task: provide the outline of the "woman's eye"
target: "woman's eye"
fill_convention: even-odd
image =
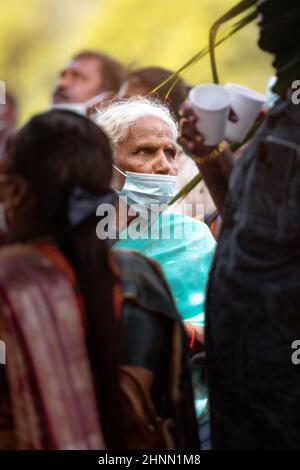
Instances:
[[[175,158],[176,156],[176,150],[172,149],[166,149],[165,151],[165,155],[168,157]]]

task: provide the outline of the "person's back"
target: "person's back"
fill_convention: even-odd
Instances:
[[[106,449],[98,414],[94,387],[86,343],[86,333],[84,327],[84,314],[80,300],[75,291],[75,277],[72,268],[56,247],[47,241],[40,241],[25,245],[11,245],[0,250],[0,336],[6,343],[6,365],[0,369],[1,396],[0,423],[0,449],[83,449],[87,450]]]
[[[86,345],[86,321],[83,300],[76,287],[77,283],[72,267],[58,249],[47,241],[38,241],[27,245],[14,245],[0,250],[0,295],[1,299],[0,320],[0,337],[5,339],[8,360],[7,369],[2,371],[0,378],[1,387],[0,432],[2,449],[104,449],[105,445],[99,421],[95,394]],[[168,447],[193,448],[199,446],[192,398],[192,391],[187,367],[188,349],[179,337],[184,338],[184,333],[174,304],[167,286],[157,267],[142,256],[129,252],[115,252],[112,261],[117,270],[119,296],[115,296],[120,334],[119,343],[119,360],[123,393],[124,435],[124,448],[164,448]],[[153,431],[149,431],[135,415],[136,411],[132,404],[141,401],[142,408],[144,397],[137,390],[136,383],[143,388],[148,401],[152,404]],[[153,375],[151,386],[144,387],[142,369]],[[163,433],[158,425],[158,418],[166,429]],[[181,388],[184,392],[180,400],[174,400],[174,396],[181,394]],[[151,425],[145,409],[145,423]],[[172,370],[173,361],[179,364],[176,370]],[[133,393],[136,401],[130,401]],[[136,381],[131,384],[132,374]]]
[[[213,444],[215,448],[225,448],[300,449],[300,376],[292,360],[293,342],[300,337],[300,324],[298,310],[300,287],[299,277],[300,263],[300,216],[299,207],[300,173],[300,107],[293,104],[289,88],[300,69],[297,43],[300,8],[298,3],[273,1],[259,2],[258,10],[262,14],[260,44],[262,48],[275,53],[278,82],[275,89],[281,96],[233,170],[223,216],[223,225],[211,273],[207,298],[207,341]],[[290,13],[282,22],[282,8]]]
[[[121,448],[123,441],[117,355],[114,338],[116,322],[113,303],[113,274],[107,260],[109,256],[105,241],[98,240],[96,236],[96,208],[101,203],[103,192],[106,199],[113,196],[109,189],[111,174],[111,152],[108,139],[90,120],[74,113],[63,111],[51,111],[33,117],[29,122],[8,139],[0,166],[1,180],[1,204],[3,211],[3,217],[1,229],[1,242],[10,245],[19,242],[25,245],[34,245],[39,241],[47,241],[71,266],[80,294],[80,303],[84,304],[85,338],[87,344],[88,360],[93,372],[94,391],[97,404],[96,411],[103,430],[105,446],[109,448]],[[63,302],[63,296],[52,305],[50,300],[47,304],[47,292],[53,292],[46,284],[41,291],[29,289],[28,296],[41,293],[39,300],[39,307],[45,310],[45,321],[54,322],[58,314],[56,310]],[[22,317],[24,321],[30,319],[29,301]],[[53,375],[49,379],[55,384],[59,379],[54,368],[52,368]],[[59,331],[51,336],[53,341],[59,343]],[[55,400],[45,399],[48,407],[53,406]],[[20,288],[20,298],[26,298],[26,288],[23,293]],[[68,314],[68,303],[66,298],[65,316]],[[42,329],[41,338],[46,334],[47,328]],[[7,263],[3,275],[7,274],[9,263]],[[21,314],[16,304],[16,317]],[[50,305],[53,309],[52,318],[49,314]],[[31,378],[34,385],[37,377]],[[57,287],[53,278],[53,288]],[[38,362],[36,367],[43,367]],[[60,436],[60,429],[55,429]],[[36,441],[32,447],[36,448]],[[79,375],[74,373],[78,380]]]
[[[293,340],[300,338],[300,324],[296,307],[299,301],[300,219],[298,198],[300,175],[299,169],[300,147],[300,109],[288,101],[276,105],[264,126],[233,170],[230,193],[227,202],[221,234],[212,271],[207,300],[207,346],[209,353],[210,381],[210,396],[212,404],[213,429],[215,444],[219,447],[300,447],[299,425],[300,418],[298,414],[300,385],[295,368],[291,360]],[[243,384],[242,390],[237,388],[238,383]],[[217,337],[218,343],[212,342]]]
[[[123,296],[123,306],[120,318],[121,333],[120,356],[121,374],[124,368],[135,375],[135,383],[145,391],[141,395],[134,386],[129,396],[134,393],[138,400],[144,397],[142,401],[151,403],[152,434],[139,435],[140,431],[145,429],[139,420],[134,421],[135,408],[126,406],[126,416],[127,444],[129,448],[139,448],[174,449],[194,449],[199,447],[197,424],[193,400],[193,394],[190,374],[188,341],[169,288],[158,265],[141,254],[130,250],[114,250],[114,256],[120,271],[120,278]],[[143,407],[145,414],[144,419],[147,423],[147,407]],[[123,377],[122,385],[126,384],[126,377]],[[162,422],[161,427],[154,423]],[[135,402],[130,400],[130,405]]]

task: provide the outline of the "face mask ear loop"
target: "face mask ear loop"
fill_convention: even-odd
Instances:
[[[126,176],[126,174],[120,170],[117,166],[113,165],[112,165],[114,169],[124,176],[125,178]]]

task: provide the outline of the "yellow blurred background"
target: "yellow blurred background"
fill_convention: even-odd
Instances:
[[[19,125],[32,114],[46,109],[49,103],[49,98],[58,72],[74,53],[87,48],[99,49],[111,54],[125,65],[138,67],[149,65],[157,65],[175,70],[208,43],[208,31],[211,24],[236,3],[236,0],[0,0],[0,77],[17,98],[19,107],[18,118]],[[254,23],[238,33],[217,49],[217,61],[221,82],[234,81],[264,92],[268,81],[272,74],[271,57],[261,52],[256,45],[257,31]],[[210,62],[206,59],[197,64],[183,76],[190,84],[211,81]]]

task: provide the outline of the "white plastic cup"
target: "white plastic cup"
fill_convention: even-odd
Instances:
[[[226,122],[228,118],[230,106],[230,95],[222,86],[214,84],[203,84],[192,88],[189,93],[189,98],[195,113],[199,120],[196,124],[196,128],[204,136],[204,144],[208,146],[214,146],[219,144],[225,137],[225,132]]]
[[[243,142],[266,100],[266,97],[256,91],[240,85],[232,83],[227,83],[224,88],[229,92],[231,99],[231,107],[237,116],[238,120],[236,123],[229,121],[227,122],[225,136],[228,140],[239,143]]]

